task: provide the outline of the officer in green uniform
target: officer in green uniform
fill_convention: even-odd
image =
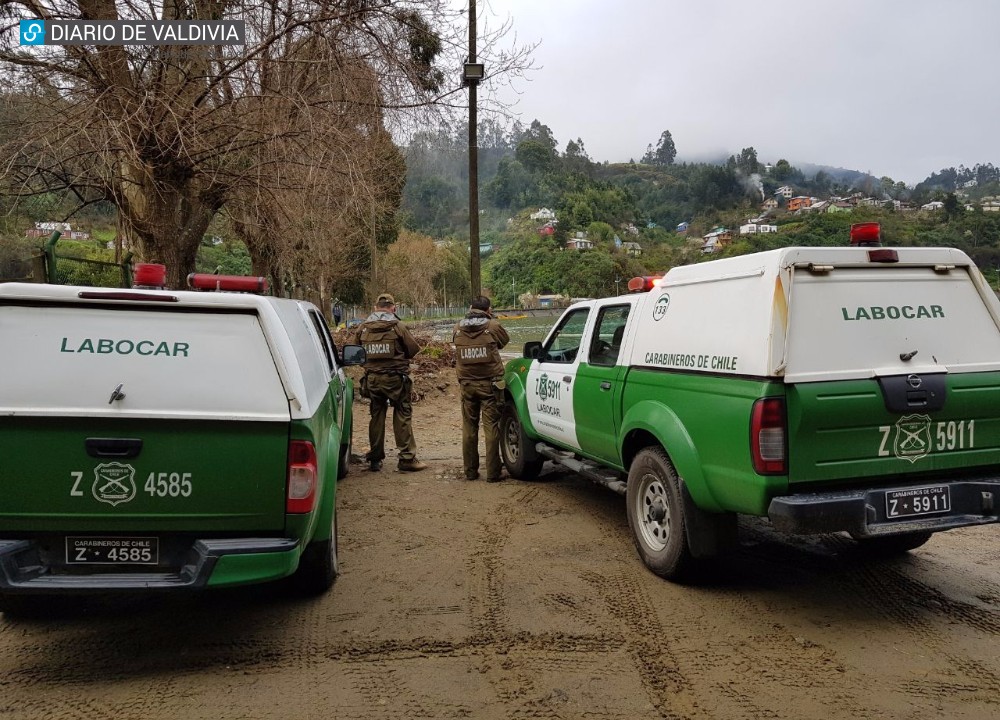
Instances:
[[[416,445],[412,429],[412,382],[409,376],[409,360],[420,351],[420,347],[395,313],[395,302],[391,294],[384,293],[378,296],[373,312],[355,331],[355,342],[365,348],[367,359],[360,389],[361,395],[370,399],[369,452],[366,457],[371,471],[380,471],[385,456],[384,443],[387,406],[393,407],[393,428],[398,454],[398,468],[402,471],[419,471],[428,467],[416,458]]]
[[[509,334],[490,313],[491,304],[488,298],[480,296],[472,301],[469,312],[455,327],[452,338],[456,349],[456,370],[461,389],[463,425],[462,434],[463,466],[466,479],[475,481],[479,476],[478,433],[481,415],[484,430],[487,482],[501,481],[501,463],[499,453],[499,426],[504,403],[503,364],[499,351],[509,342]]]

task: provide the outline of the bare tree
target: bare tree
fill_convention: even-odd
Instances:
[[[284,238],[292,230],[289,198],[299,194],[331,198],[351,187],[352,194],[333,203],[346,224],[367,196],[391,197],[391,185],[356,187],[363,170],[374,166],[355,157],[359,148],[378,157],[379,136],[385,138],[384,114],[443,103],[460,88],[447,85],[435,62],[442,55],[442,33],[454,29],[457,10],[442,0],[277,0],[273,2],[239,2],[231,0],[166,0],[144,3],[127,0],[0,0],[0,12],[7,21],[0,34],[0,87],[5,103],[31,106],[16,140],[1,148],[0,190],[21,196],[63,190],[74,192],[81,205],[109,199],[119,207],[119,239],[146,260],[166,262],[174,286],[193,268],[198,246],[212,216],[229,203],[243,227],[256,265],[274,275],[290,248],[275,244],[275,230]],[[44,46],[21,48],[15,44],[16,21],[27,16],[49,19],[244,19],[247,30],[246,46]],[[517,55],[504,56],[507,69],[518,67]],[[350,219],[373,220],[371,208]]]
[[[416,314],[434,302],[436,295],[435,280],[443,271],[445,264],[440,256],[442,252],[435,246],[432,237],[409,231],[403,230],[396,241],[380,259],[380,265],[387,280],[382,284],[371,286],[369,293],[372,297],[386,289],[390,289],[397,300],[410,305]]]

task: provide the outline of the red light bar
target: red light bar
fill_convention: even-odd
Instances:
[[[664,276],[637,276],[629,280],[627,285],[629,292],[647,292],[660,285]]]
[[[876,222],[860,223],[852,224],[850,230],[850,243],[852,246],[863,245],[878,245],[880,242],[880,224]]]
[[[263,293],[268,291],[268,283],[266,278],[258,277],[205,274],[192,273],[188,275],[187,280],[189,287],[199,290],[205,290],[256,293]]]
[[[166,284],[166,266],[162,264],[144,263],[136,264],[133,286],[147,288],[164,288]]]

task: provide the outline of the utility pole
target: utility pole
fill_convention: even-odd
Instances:
[[[512,277],[512,287],[513,305],[513,309],[516,310],[516,302],[517,302],[515,286],[515,279],[516,278]]]
[[[469,58],[464,67],[463,80],[469,89],[469,128],[468,132],[469,148],[469,204],[470,226],[470,272],[472,296],[477,298],[481,293],[481,281],[479,235],[478,178],[477,98],[477,87],[484,74],[484,65],[477,63],[476,40],[476,0],[469,0]]]
[[[616,296],[620,295],[619,288],[620,278],[616,276],[614,282],[615,282],[616,290]]]

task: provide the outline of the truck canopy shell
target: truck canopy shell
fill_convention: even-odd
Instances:
[[[673,268],[636,308],[638,326],[630,360],[632,366],[784,379],[786,383],[862,378],[909,372],[982,372],[1000,369],[1000,303],[972,262],[962,251],[946,248],[896,248],[898,263],[870,262],[867,248],[785,248],[780,250]],[[906,362],[899,356],[918,351]]]
[[[6,350],[5,371],[0,377],[0,415],[127,417],[267,421],[311,418],[327,390],[330,374],[308,325],[314,306],[301,301],[244,294],[146,290],[117,290],[36,284],[0,284],[0,338]],[[109,403],[112,391],[121,383],[124,399]]]

